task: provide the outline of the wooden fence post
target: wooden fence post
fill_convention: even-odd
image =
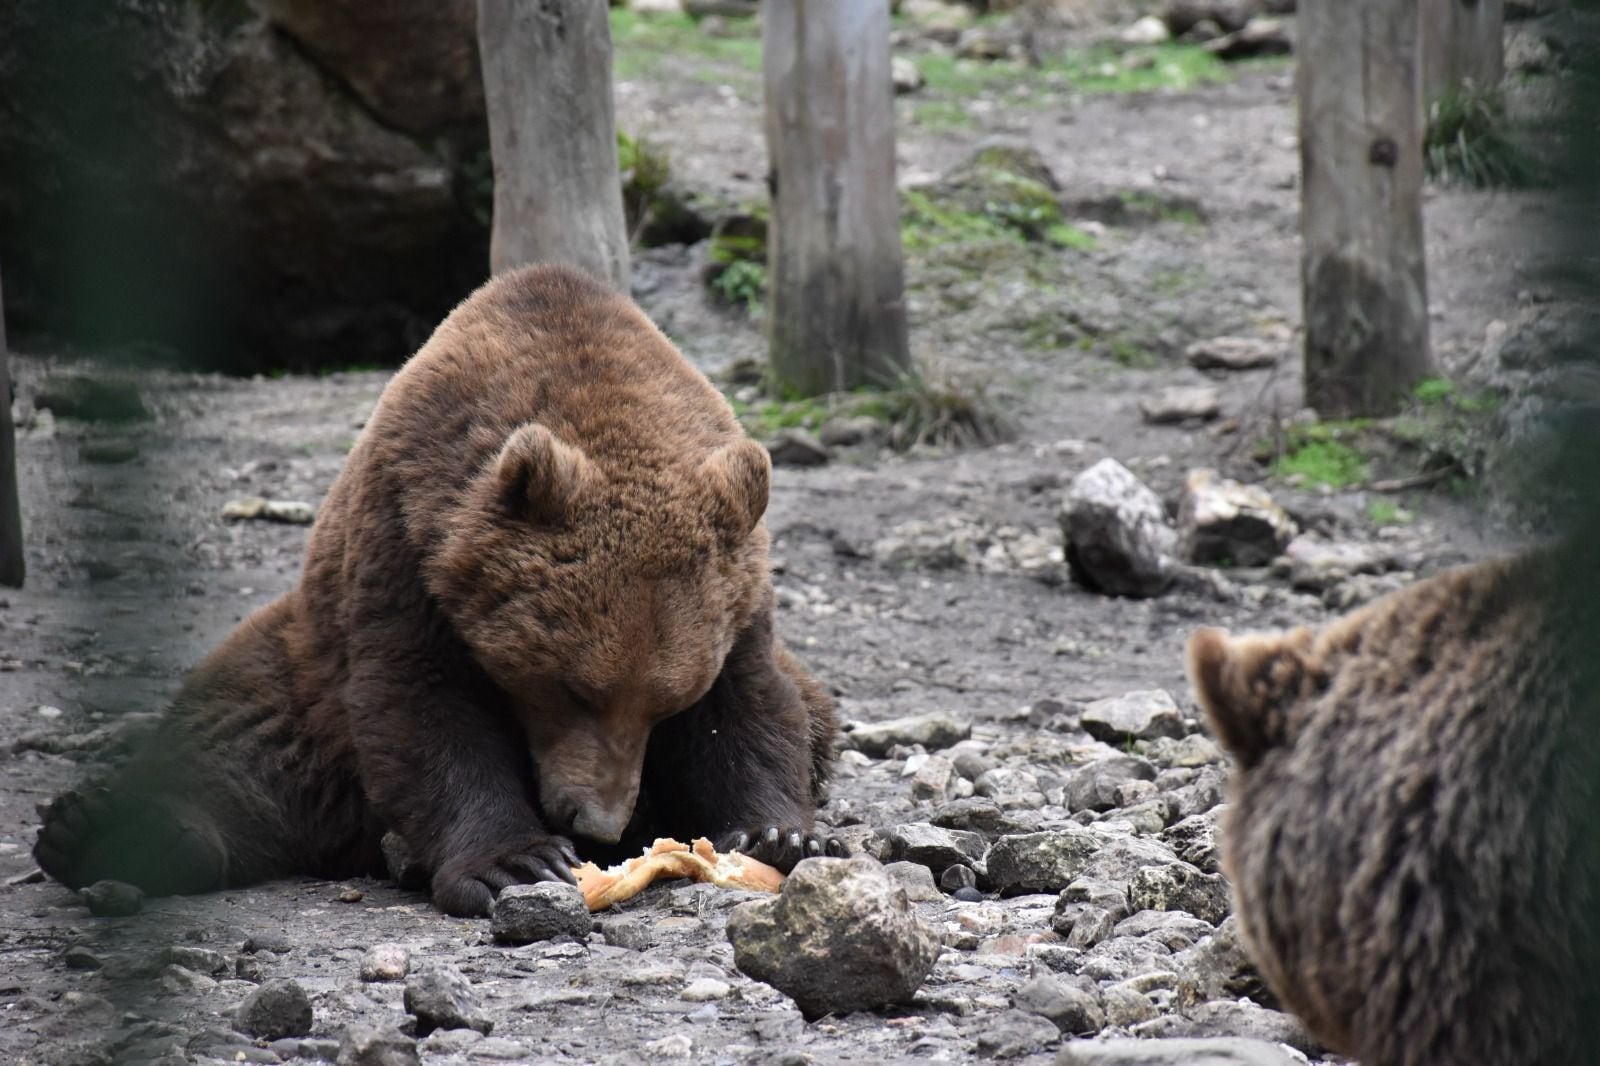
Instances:
[[[25,576],[25,565],[22,539],[15,436],[11,413],[11,384],[8,353],[5,336],[3,308],[3,292],[0,292],[0,585],[22,587]]]
[[[490,265],[492,274],[534,262],[562,262],[581,267],[628,292],[629,265],[614,122],[608,4],[591,0],[478,0],[478,30],[494,175],[494,196]]]
[[[1422,41],[1424,102],[1429,103],[1457,91],[1468,81],[1480,89],[1491,89],[1499,84],[1504,74],[1504,0],[1421,0],[1423,12]]]
[[[894,384],[909,368],[898,194],[895,180],[893,88],[890,69],[889,8],[882,0],[765,0],[762,6],[766,125],[771,199],[767,314],[771,369],[779,390],[811,395],[861,386]]]
[[[1419,5],[1391,0],[1304,0],[1300,6],[1298,86],[1302,183],[1302,277],[1305,332],[1305,402],[1327,419],[1393,413],[1431,367],[1421,205],[1424,127],[1419,64]]]

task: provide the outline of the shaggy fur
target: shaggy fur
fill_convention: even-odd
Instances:
[[[457,308],[391,382],[318,515],[298,588],[250,617],[186,681],[156,740],[104,786],[62,796],[47,812],[35,854],[44,870],[71,886],[114,877],[161,893],[203,891],[296,872],[331,877],[377,868],[381,833],[396,829],[430,870],[436,904],[454,914],[484,914],[502,886],[569,875],[574,856],[567,834],[613,843],[631,832],[713,836],[783,866],[837,846],[811,832],[837,729],[832,699],[775,640],[765,527],[769,466],[765,450],[744,436],[725,400],[630,302],[571,270],[545,267],[514,272],[491,282]]]
[[[1448,571],[1361,609],[1324,629],[1230,638],[1217,629],[1196,632],[1189,645],[1190,675],[1216,733],[1237,762],[1223,829],[1224,860],[1246,944],[1272,990],[1328,1045],[1371,1066],[1434,1066],[1578,1062],[1577,1024],[1593,994],[1594,894],[1591,814],[1596,796],[1594,730],[1572,689],[1573,654],[1587,642],[1555,622],[1553,562],[1542,555]]]

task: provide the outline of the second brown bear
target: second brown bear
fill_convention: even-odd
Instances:
[[[1600,782],[1594,692],[1594,624],[1592,566],[1582,553],[1548,552],[1448,571],[1367,606],[1323,629],[1231,638],[1217,630],[1200,630],[1189,643],[1190,676],[1216,733],[1236,762],[1223,829],[1223,866],[1234,887],[1241,932],[1268,985],[1319,1039],[1368,1066],[1524,1066],[1595,1061],[1591,1035],[1600,994],[1594,970],[1597,941],[1596,808]]]
[[[635,832],[709,837],[787,868],[806,855],[843,850],[813,825],[837,730],[833,701],[776,640],[767,552],[768,455],[743,434],[726,401],[628,300],[573,271],[545,266],[501,276],[463,303],[392,380],[320,510],[299,587],[251,616],[189,676],[154,739],[105,783],[61,796],[47,811],[35,853],[44,870],[72,887],[110,877],[159,893],[199,892],[294,873],[339,877],[381,868],[379,840],[397,830],[431,872],[433,900],[452,915],[486,914],[501,887],[571,875],[574,837],[613,843]]]

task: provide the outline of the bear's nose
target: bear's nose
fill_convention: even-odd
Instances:
[[[631,816],[631,810],[605,810],[592,805],[585,805],[579,809],[572,823],[573,831],[577,834],[601,843],[614,843],[619,842]]]

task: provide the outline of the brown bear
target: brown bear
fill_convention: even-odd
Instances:
[[[396,830],[431,874],[433,901],[452,915],[486,914],[498,890],[514,883],[572,877],[573,836],[606,843],[637,835],[707,836],[787,869],[804,856],[845,850],[813,825],[838,726],[832,699],[776,641],[765,524],[770,468],[766,450],[745,436],[726,401],[630,301],[576,271],[547,265],[495,278],[460,305],[391,381],[318,514],[298,588],[253,614],[187,678],[154,739],[102,785],[62,795],[47,810],[34,853],[43,869],[69,886],[116,878],[160,894],[200,892],[294,873],[336,878],[381,869],[380,837]]]
[[[1194,633],[1188,648],[1190,676],[1215,732],[1236,763],[1223,828],[1223,868],[1233,884],[1242,936],[1271,989],[1327,1045],[1372,1066],[1582,1062],[1578,1035],[1594,1005],[1597,905],[1595,875],[1596,721],[1574,677],[1595,646],[1595,633],[1575,630],[1558,596],[1567,568],[1546,552],[1446,571],[1347,615],[1322,629],[1232,638],[1213,628]]]

